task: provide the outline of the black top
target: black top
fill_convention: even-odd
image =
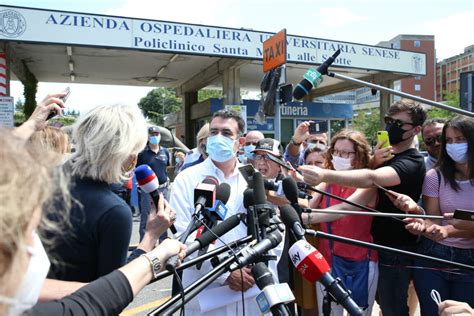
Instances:
[[[409,149],[404,152],[399,154],[395,154],[393,158],[382,165],[382,167],[389,166],[393,168],[397,173],[401,181],[399,185],[391,187],[387,187],[387,189],[410,196],[414,201],[418,201],[420,197],[424,178],[426,171],[423,156],[415,149]],[[407,230],[403,222],[390,218],[374,217],[372,225],[372,234],[374,238],[374,242],[380,244],[393,247],[400,246],[413,246],[418,238]],[[383,191],[378,188],[378,203],[377,210],[387,213],[404,213],[395,207]]]
[[[151,168],[155,173],[159,182],[159,184],[163,184],[167,182],[168,178],[166,171],[166,167],[170,165],[170,154],[168,150],[164,147],[160,145],[159,151],[156,153],[150,149],[149,145],[138,155],[137,162],[137,166],[145,164],[151,167]]]
[[[133,298],[133,293],[129,282],[123,273],[117,270],[83,287],[72,294],[60,300],[36,304],[27,314],[32,315],[73,315],[77,316],[84,315],[118,315],[122,310],[126,308]]]
[[[73,177],[71,181],[71,192],[72,198],[77,200],[82,206],[74,203],[70,213],[71,230],[59,236],[52,236],[54,243],[49,255],[53,259],[49,277],[61,280],[86,282],[90,282],[117,269],[125,264],[132,230],[132,222],[131,211],[127,204],[113,192],[107,183]]]

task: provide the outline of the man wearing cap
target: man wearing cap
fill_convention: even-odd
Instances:
[[[138,155],[137,162],[137,166],[145,164],[149,166],[155,173],[159,182],[159,186],[158,190],[163,193],[163,197],[167,197],[169,181],[166,169],[170,164],[170,154],[167,148],[160,145],[161,135],[159,127],[155,126],[150,126],[148,130],[148,143],[144,150]],[[149,194],[140,191],[140,208],[141,214],[139,234],[140,234],[140,240],[143,238],[145,230],[147,218],[149,213],[151,200]],[[159,238],[162,240],[166,237],[166,233]]]
[[[259,141],[265,138],[262,132],[258,131],[249,131],[245,137],[245,140],[242,148],[244,157],[241,161],[242,163],[251,164],[255,167],[254,155],[253,151],[255,150],[258,140]]]
[[[254,165],[257,170],[262,174],[265,179],[275,181],[282,180],[283,176],[281,172],[281,167],[289,168],[288,167],[282,158],[283,151],[282,147],[279,141],[269,138],[265,138],[258,141],[256,145],[254,152],[253,150],[255,164]]]

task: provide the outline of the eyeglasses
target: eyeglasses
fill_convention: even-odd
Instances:
[[[394,124],[395,125],[401,128],[402,126],[406,125],[410,125],[414,126],[416,124],[408,122],[404,122],[400,120],[391,118],[392,117],[386,116],[385,115],[384,120],[385,124],[390,125]]]
[[[430,147],[436,144],[436,142],[439,143],[441,143],[441,135],[438,135],[434,137],[431,137],[424,139],[424,142],[426,146],[430,146]]]
[[[244,146],[245,145],[246,146],[250,146],[251,145],[256,146],[257,144],[257,142],[245,142]]]
[[[269,161],[271,160],[268,154],[255,154],[254,156],[254,160],[262,160]]]
[[[350,158],[354,156],[355,154],[355,152],[352,152],[340,151],[336,149],[334,149],[333,152],[333,154],[339,157],[344,158]]]

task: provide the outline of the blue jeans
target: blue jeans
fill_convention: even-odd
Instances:
[[[140,241],[143,239],[145,232],[147,220],[151,207],[150,208],[151,199],[149,194],[145,193],[142,191],[140,191],[140,225],[139,229]],[[167,198],[168,188],[166,187],[167,188],[159,189],[160,192],[162,192],[164,197]],[[167,238],[167,232],[165,232],[159,237],[160,242]]]
[[[437,315],[438,311],[438,306],[431,298],[430,293],[433,288],[439,292],[442,301],[449,299],[468,303],[472,308],[474,305],[474,273],[461,271],[457,274],[447,272],[424,269],[416,269],[414,272],[414,283],[420,304],[421,312],[422,315]],[[446,246],[423,237],[418,249],[419,253],[446,260],[453,261],[470,265],[474,265],[474,249],[465,249]],[[430,262],[417,259],[414,263],[418,266],[440,268],[444,267]]]
[[[404,267],[413,265],[413,260],[406,256],[385,252],[378,252],[379,267],[378,292],[380,306],[384,316],[396,316],[409,315],[409,309],[407,304],[408,292],[408,288],[412,275],[412,270]],[[397,247],[400,249],[408,251],[413,251],[415,247],[405,247],[407,248]]]

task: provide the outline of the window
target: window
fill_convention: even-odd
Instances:
[[[420,41],[419,40],[415,40],[414,42],[414,46],[415,48],[420,47]]]
[[[414,90],[417,91],[421,91],[421,85],[419,84],[415,84],[414,86]]]
[[[421,80],[421,76],[415,76],[415,80]]]

